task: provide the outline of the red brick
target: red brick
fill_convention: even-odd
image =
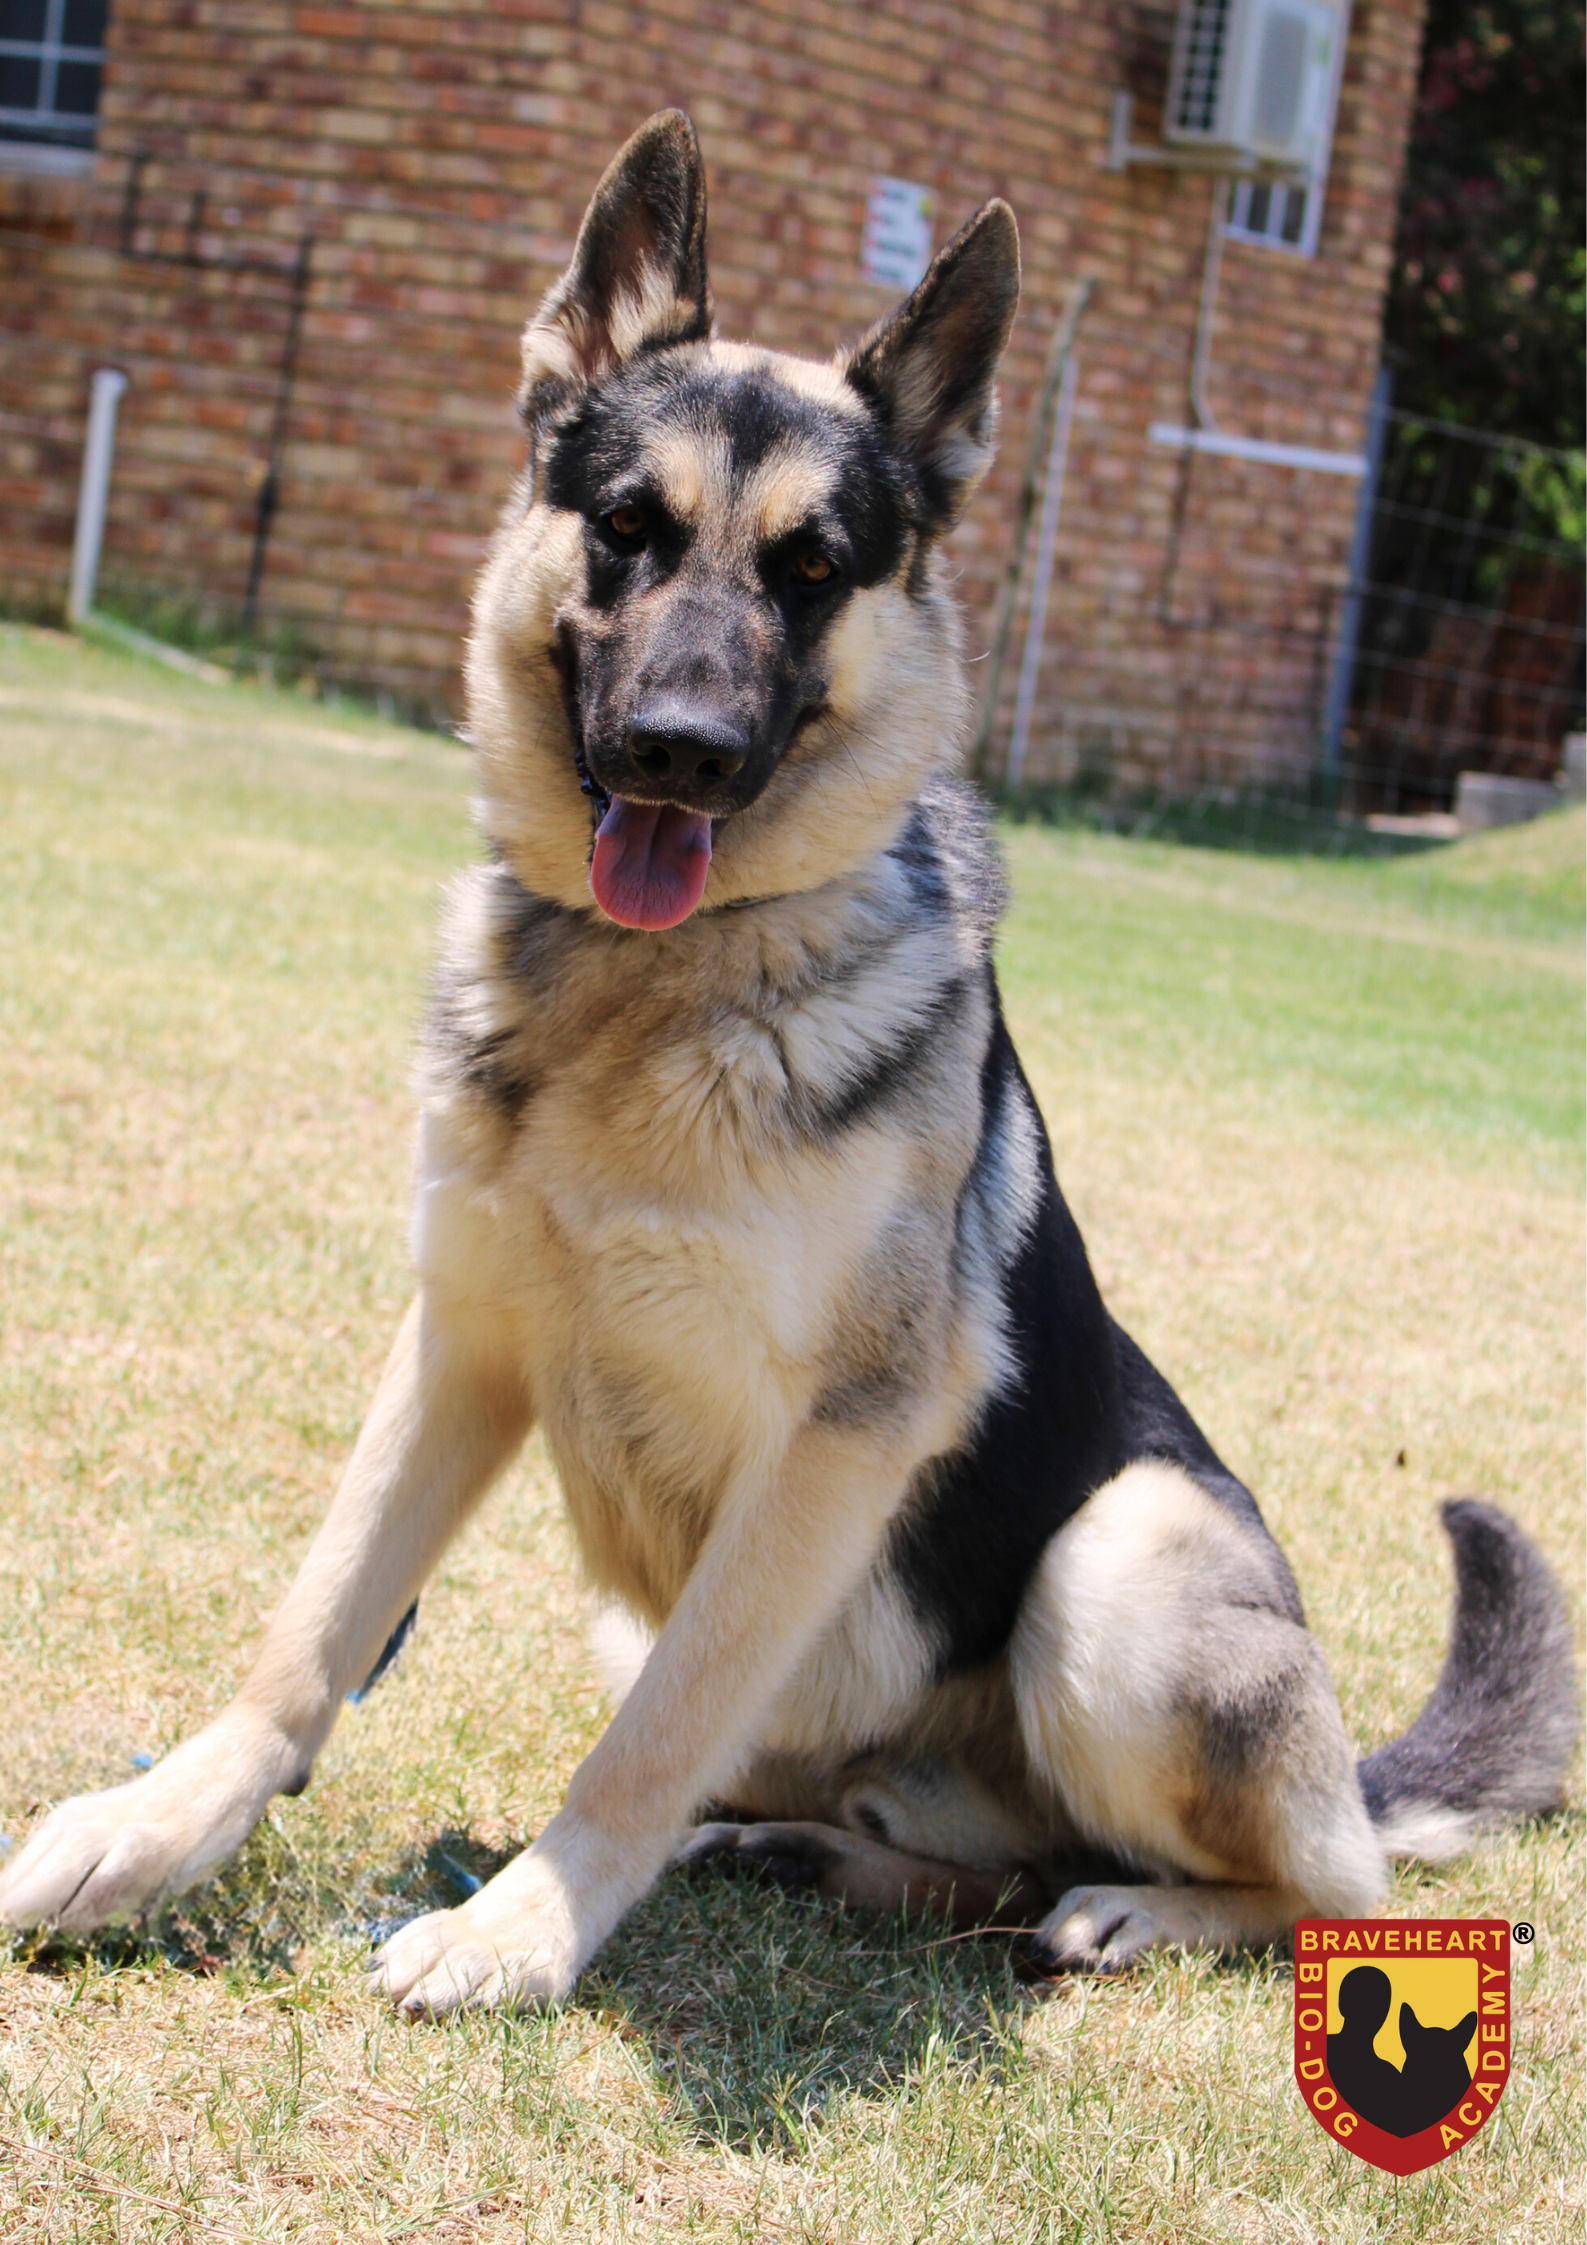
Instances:
[[[1113,91],[1139,87],[1138,134],[1150,131],[1164,73],[1169,11],[1094,0],[886,0],[863,12],[831,0],[414,0],[300,8],[279,0],[117,0],[96,173],[83,183],[0,177],[0,597],[39,610],[63,599],[89,373],[104,362],[128,369],[105,572],[235,608],[248,568],[255,477],[268,445],[287,303],[286,283],[122,259],[116,224],[129,155],[147,149],[145,244],[181,252],[190,192],[208,192],[204,242],[290,263],[300,231],[315,235],[314,273],[265,590],[266,623],[296,621],[341,672],[431,698],[454,686],[470,574],[522,456],[511,408],[519,327],[570,251],[584,200],[620,137],[664,100],[692,107],[711,167],[713,270],[722,330],[822,356],[888,308],[857,268],[868,181],[885,169],[934,187],[941,237],[994,191],[1012,199],[1022,221],[1026,295],[1004,374],[1002,454],[953,545],[977,645],[1003,563],[1034,394],[1051,328],[1078,273],[1097,282],[1081,341],[1081,386],[1029,767],[1033,777],[1070,771],[1104,739],[1126,769],[1220,777],[1311,752],[1356,495],[1351,481],[1165,452],[1146,443],[1150,420],[1184,420],[1210,190],[1205,179],[1103,168]],[[1214,336],[1212,392],[1223,424],[1246,433],[1343,449],[1359,445],[1375,366],[1398,171],[1419,49],[1421,0],[1384,0],[1355,14],[1319,257],[1228,244]],[[1004,732],[1020,658],[1021,614],[1005,672]]]

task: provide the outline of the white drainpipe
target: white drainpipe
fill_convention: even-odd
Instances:
[[[102,368],[93,373],[87,431],[78,504],[67,612],[69,624],[80,625],[92,610],[105,522],[119,400],[128,386],[128,377],[118,369]]]

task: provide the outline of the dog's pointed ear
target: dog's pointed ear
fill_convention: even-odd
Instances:
[[[1000,199],[987,203],[936,256],[924,277],[903,304],[860,341],[846,367],[847,380],[872,405],[916,470],[931,533],[941,534],[958,518],[993,455],[996,423],[995,374],[1018,308],[1020,289],[1019,237],[1012,209]]]
[[[1468,2012],[1452,2031],[1451,2038],[1453,2047],[1457,2053],[1463,2054],[1478,2024],[1478,2016],[1476,2011]]]
[[[567,389],[596,380],[645,346],[704,338],[710,334],[713,315],[706,260],[706,189],[704,168],[694,127],[684,112],[669,109],[650,118],[617,153],[594,192],[580,229],[570,266],[546,297],[523,334],[520,409],[529,420]]]

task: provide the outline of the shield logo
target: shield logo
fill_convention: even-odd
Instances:
[[[1314,1920],[1298,1922],[1295,1932],[1295,2075],[1305,2102],[1327,2134],[1364,2160],[1395,2175],[1410,2175],[1454,2154],[1488,2119],[1505,2087],[1510,2068],[1510,1926],[1502,1920]]]

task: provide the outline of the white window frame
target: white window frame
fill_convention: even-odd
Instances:
[[[66,0],[46,0],[42,33],[34,39],[0,39],[0,55],[40,60],[39,100],[32,109],[0,106],[0,170],[60,174],[85,172],[93,163],[98,130],[98,110],[89,116],[60,112],[54,107],[60,64],[77,62],[98,64],[102,75],[106,48],[69,44],[64,36]],[[47,132],[59,137],[30,137]]]
[[[1314,256],[1320,225],[1320,182],[1287,183],[1243,179],[1231,183],[1229,214],[1224,229],[1228,238],[1297,255]],[[1301,205],[1301,219],[1291,239],[1281,229],[1289,214],[1292,197]],[[1253,201],[1262,194],[1267,197],[1262,225],[1252,225],[1250,214]]]

